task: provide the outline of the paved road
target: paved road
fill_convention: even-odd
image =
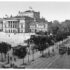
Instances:
[[[57,53],[56,52],[54,56],[52,55],[48,57],[46,53],[44,58],[42,57],[39,58],[34,61],[32,62],[34,63],[32,63],[25,67],[28,68],[39,68],[37,69],[43,68],[47,68],[47,66],[51,63],[53,63],[51,62],[59,58],[61,56]],[[57,48],[56,51],[58,50]]]
[[[59,68],[62,69],[60,68],[64,69],[64,68],[68,69],[69,68],[70,70],[70,54],[69,56],[65,54],[66,55],[62,56],[56,60],[55,59],[55,63],[54,61],[50,66],[47,67],[50,68]]]
[[[70,54],[69,56],[66,54],[62,55],[64,56],[57,55],[53,57],[47,58],[42,58],[38,60],[26,68],[28,68],[37,69],[35,68],[39,69],[44,68],[42,69],[51,68],[55,68],[60,69],[64,68],[62,69],[66,68],[66,69],[70,68]]]

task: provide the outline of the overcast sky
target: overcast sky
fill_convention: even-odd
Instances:
[[[17,15],[19,10],[22,11],[28,10],[30,5],[35,11],[40,11],[41,17],[43,16],[44,17],[49,21],[57,20],[62,21],[64,21],[66,19],[70,19],[70,2],[44,2],[46,1],[42,2],[39,1],[37,2],[32,1],[34,2],[16,2],[18,1],[12,2],[7,2],[3,1],[5,2],[0,2],[0,17],[4,17],[5,15],[6,14],[10,16],[12,14],[13,15]]]

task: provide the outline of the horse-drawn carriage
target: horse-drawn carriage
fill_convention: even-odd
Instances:
[[[70,55],[70,47],[68,47],[67,50],[67,54]]]

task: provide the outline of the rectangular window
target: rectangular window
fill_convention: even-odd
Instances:
[[[12,21],[9,22],[12,23]]]
[[[10,34],[10,29],[9,32]]]
[[[23,25],[21,25],[21,28],[23,28]]]
[[[10,23],[10,21],[7,22]]]
[[[14,26],[13,24],[13,28],[16,28]]]

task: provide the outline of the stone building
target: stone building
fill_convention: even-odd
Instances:
[[[26,17],[22,16],[14,16],[16,17],[4,18],[3,23],[3,31],[7,33],[27,33],[31,30],[29,30],[29,25],[31,21],[32,23],[33,19],[33,18],[28,17],[24,16]]]
[[[18,12],[18,15],[14,17],[10,16],[12,17],[3,18],[3,31],[7,33],[26,33],[30,32],[30,23],[34,21],[36,21],[40,19],[40,13],[38,12],[33,11],[35,10],[29,10],[22,12]]]
[[[0,19],[0,31],[3,31],[3,19]]]
[[[32,33],[40,31],[45,31],[43,32],[48,31],[48,22],[44,19],[46,18],[40,18],[40,12],[36,12],[33,10],[26,10],[28,11],[20,12],[19,10],[18,15],[13,17],[13,16],[5,18],[3,18],[3,32],[10,33],[27,33],[32,32]]]
[[[36,12],[33,10],[26,10],[28,11],[20,12],[19,10],[18,15],[19,16],[27,16],[35,19],[33,20],[37,20],[36,21],[40,19],[40,12]]]
[[[48,22],[32,22],[30,25],[30,31],[34,33],[35,32],[43,31],[44,32],[48,32]]]

